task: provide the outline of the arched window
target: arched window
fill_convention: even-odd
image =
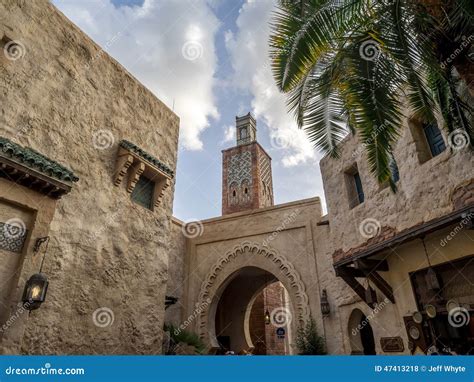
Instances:
[[[248,180],[246,179],[244,179],[241,184],[241,188],[242,202],[245,203],[249,202],[250,200],[250,185]]]
[[[229,203],[230,205],[234,205],[238,204],[238,193],[237,184],[236,182],[232,182],[229,188]]]

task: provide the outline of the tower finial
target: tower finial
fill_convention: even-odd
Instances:
[[[251,143],[256,141],[256,121],[254,117],[249,113],[245,115],[240,117],[236,115],[236,131],[237,145],[243,145]]]

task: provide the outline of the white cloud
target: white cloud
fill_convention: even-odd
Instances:
[[[228,31],[225,36],[226,45],[232,59],[232,63],[235,73],[235,85],[250,91],[253,97],[252,102],[252,108],[257,118],[263,119],[270,129],[270,137],[274,148],[285,150],[281,161],[287,167],[309,162],[314,162],[320,158],[316,154],[304,131],[298,129],[294,117],[287,112],[286,96],[279,92],[272,75],[270,66],[268,42],[270,30],[269,24],[275,4],[271,1],[249,1],[242,6],[237,22],[238,31],[235,35]]]
[[[210,118],[219,118],[213,93],[217,61],[214,43],[214,38],[219,26],[219,22],[209,5],[203,0],[196,0],[192,2],[164,0],[157,1],[145,0],[142,6],[127,6],[115,7],[110,0],[92,1],[80,1],[56,0],[55,4],[61,11],[126,68],[156,95],[179,115],[181,120],[180,140],[186,149],[201,149],[203,145],[200,136],[201,132],[208,127]],[[94,70],[92,61],[90,70]]]
[[[236,136],[236,130],[235,126],[230,125],[228,126],[224,126],[224,138],[221,143],[221,144],[225,144],[235,142]]]

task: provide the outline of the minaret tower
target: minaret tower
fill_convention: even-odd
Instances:
[[[271,158],[257,141],[256,136],[256,121],[250,113],[241,117],[236,117],[236,146],[222,151],[223,155],[222,209],[222,214],[224,215],[236,212],[273,206],[274,202],[273,197],[273,189],[271,165]]]

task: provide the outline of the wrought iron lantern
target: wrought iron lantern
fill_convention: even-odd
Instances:
[[[45,300],[46,295],[49,283],[45,274],[41,273],[37,273],[32,275],[26,283],[24,291],[22,300],[25,308],[29,310],[33,310],[38,309]]]
[[[268,308],[265,312],[264,319],[266,325],[269,325],[271,323],[270,314],[268,310]]]
[[[43,243],[46,243],[40,267],[39,272],[34,274],[30,277],[26,283],[24,288],[22,300],[24,308],[31,311],[32,310],[38,309],[45,300],[49,282],[46,276],[42,271],[47,250],[49,242],[49,236],[46,237],[38,238],[34,246],[33,250],[34,254],[39,252]]]
[[[431,267],[430,266],[425,276],[425,281],[427,285],[430,290],[436,291],[441,289],[440,281],[438,276],[435,270]]]
[[[330,305],[328,301],[326,288],[325,290],[324,288],[322,291],[321,300],[320,298],[321,311],[324,317],[330,314]]]

